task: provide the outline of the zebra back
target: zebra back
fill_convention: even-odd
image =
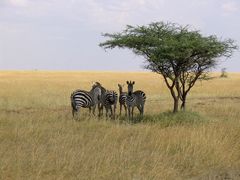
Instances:
[[[125,104],[126,102],[127,97],[127,93],[126,92],[122,92],[119,97],[119,103],[121,104]]]
[[[93,106],[98,103],[99,99],[98,97],[101,95],[101,90],[99,86],[93,85],[91,91],[79,90],[81,89],[76,90],[72,93],[70,99],[71,97],[71,104],[73,109],[76,110],[81,107],[85,108],[89,108],[89,107]]]
[[[104,93],[103,100],[103,105],[105,106],[109,106],[113,105],[117,103],[118,95],[115,91],[108,90]]]
[[[125,85],[118,84],[119,92],[119,103],[122,105],[126,103],[127,93],[125,92],[123,92],[123,86]]]
[[[83,90],[77,90],[73,92],[71,96],[71,100],[73,109],[77,110],[79,107],[88,108],[86,107],[91,107],[93,104],[93,96],[90,92]]]
[[[146,100],[146,96],[144,92],[140,90],[138,90],[136,91],[131,94],[127,94],[126,104],[129,106],[133,106],[144,105]]]
[[[146,101],[146,95],[143,91],[139,90],[138,90],[133,93],[136,97],[138,99],[144,102]]]

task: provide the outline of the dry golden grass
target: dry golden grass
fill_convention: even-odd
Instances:
[[[47,72],[1,71],[0,76],[0,179],[135,179],[217,179],[229,177],[240,178],[240,74],[229,73],[229,78],[222,79],[218,78],[211,81],[198,83],[189,96],[187,108],[191,111],[199,112],[199,117],[204,120],[199,123],[190,123],[174,124],[167,127],[160,123],[140,123],[132,125],[120,120],[112,121],[88,116],[88,110],[84,111],[81,121],[73,121],[71,117],[70,100],[70,93],[76,89],[90,89],[91,81],[99,81],[107,88],[117,90],[117,83],[123,83],[127,80],[136,80],[136,89],[142,89],[147,93],[146,117],[150,118],[154,115],[156,119],[172,108],[172,100],[168,91],[159,75],[146,72],[131,73],[127,72]],[[188,119],[188,112],[184,117]],[[191,113],[189,112],[189,117],[191,121]],[[214,74],[216,78],[220,74]]]

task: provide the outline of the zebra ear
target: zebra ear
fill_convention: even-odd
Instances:
[[[129,84],[129,81],[126,81],[127,84]]]
[[[133,81],[132,84],[135,84],[135,81]]]

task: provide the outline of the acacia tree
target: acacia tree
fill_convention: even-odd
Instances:
[[[116,47],[121,48],[127,48],[131,50],[136,54],[144,57],[146,61],[145,68],[162,75],[165,82],[173,98],[174,102],[173,112],[177,112],[179,108],[179,99],[181,102],[181,108],[185,110],[187,96],[191,89],[199,79],[207,79],[207,73],[220,62],[220,57],[231,57],[233,50],[237,49],[237,47],[232,39],[222,40],[213,35],[211,36],[204,36],[198,31],[192,30],[187,26],[183,26],[172,23],[156,22],[158,23],[152,23],[146,26],[130,26],[129,24],[123,32],[110,34],[108,33],[102,35],[110,39],[98,45],[106,49],[112,49]]]

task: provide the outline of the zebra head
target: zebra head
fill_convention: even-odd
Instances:
[[[130,81],[125,82],[128,84],[128,95],[130,95],[131,96],[133,92],[133,86],[135,83],[135,81],[130,82],[132,81],[128,82]]]
[[[121,94],[123,91],[124,83],[123,85],[119,84],[118,83],[119,91]]]
[[[92,88],[90,92],[92,92],[94,101],[96,104],[99,100],[99,96],[100,97],[102,93],[101,88],[101,84],[96,82],[96,83],[92,85]]]

